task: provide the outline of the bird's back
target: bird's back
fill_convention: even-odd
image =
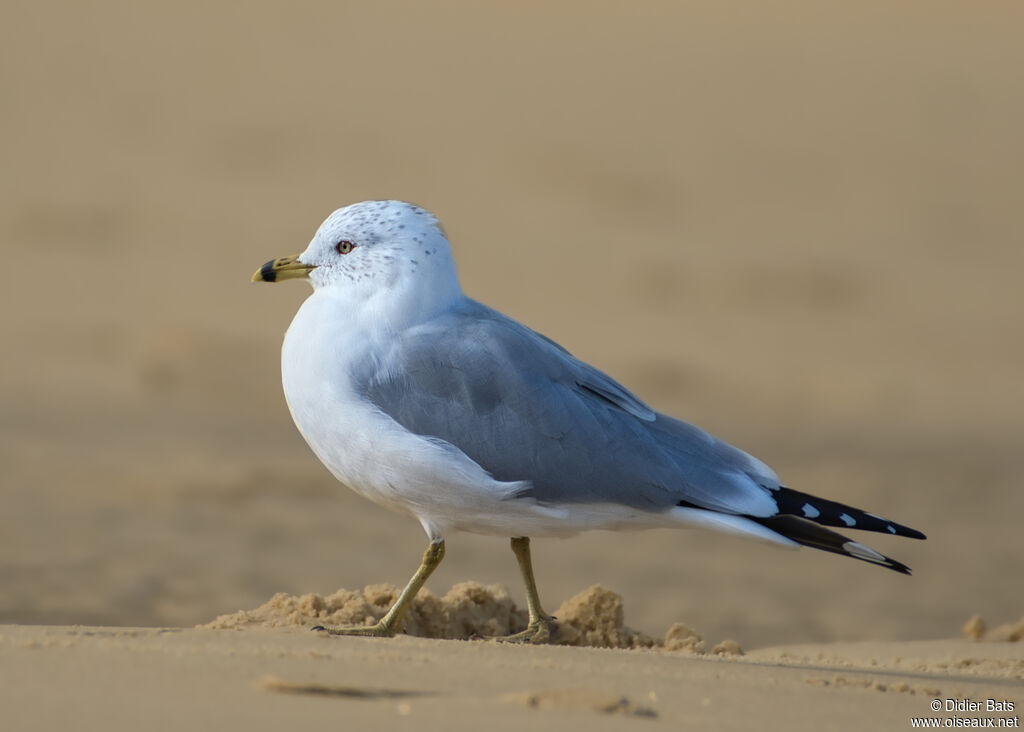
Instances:
[[[379,362],[366,364],[353,378],[364,397],[413,433],[450,442],[500,481],[529,481],[530,487],[519,494],[544,503],[613,503],[656,513],[684,502],[732,513],[771,514],[776,508],[765,487],[778,486],[777,476],[761,462],[696,427],[655,412],[610,377],[580,361],[552,341],[489,308],[468,299],[452,312],[399,334]]]

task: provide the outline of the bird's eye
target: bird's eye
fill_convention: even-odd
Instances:
[[[348,240],[342,240],[337,243],[335,248],[339,254],[346,255],[354,249],[356,245],[352,242]]]

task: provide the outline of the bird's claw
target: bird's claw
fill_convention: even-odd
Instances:
[[[338,636],[386,637],[393,637],[396,633],[395,629],[379,621],[378,623],[370,626],[348,626],[334,627],[318,625],[311,628],[312,631],[321,632],[327,635]]]
[[[541,617],[531,622],[525,630],[506,636],[494,638],[497,642],[506,643],[531,644],[535,645],[548,644],[558,644],[558,626],[551,617]]]

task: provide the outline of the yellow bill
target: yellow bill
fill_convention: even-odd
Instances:
[[[270,261],[263,265],[252,277],[252,282],[274,282],[288,279],[307,278],[310,272],[315,269],[315,265],[306,264],[298,261],[298,255],[278,258]]]

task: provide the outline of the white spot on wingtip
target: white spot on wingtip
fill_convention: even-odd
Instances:
[[[804,517],[809,518],[815,518],[820,516],[820,511],[809,503],[806,503],[801,507]]]
[[[873,562],[886,564],[886,559],[884,556],[867,546],[853,541],[848,541],[842,545],[842,549],[852,556]]]
[[[895,534],[897,533],[895,528],[891,525],[887,525],[887,529],[890,533]]]
[[[852,517],[845,513],[839,515],[839,517],[848,527],[852,527],[856,525],[856,520]]]

